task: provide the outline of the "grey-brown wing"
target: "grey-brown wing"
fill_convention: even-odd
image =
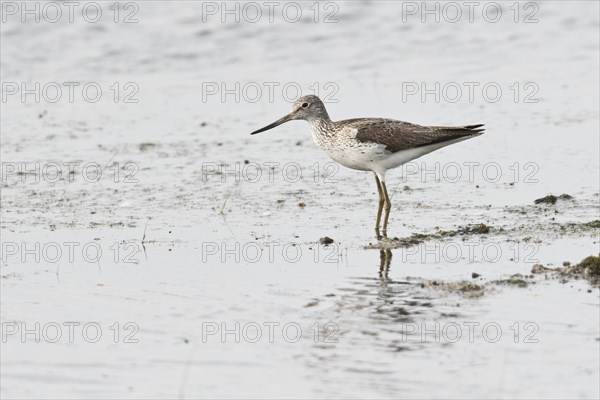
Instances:
[[[341,121],[347,126],[358,130],[356,140],[365,143],[376,143],[384,145],[388,151],[393,152],[445,142],[463,137],[476,136],[483,133],[482,124],[455,127],[433,126],[423,126],[402,121],[386,119],[370,118]]]

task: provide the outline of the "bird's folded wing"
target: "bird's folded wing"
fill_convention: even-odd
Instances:
[[[474,125],[450,127],[440,126],[423,126],[396,120],[372,118],[359,119],[342,121],[347,127],[357,129],[356,140],[365,143],[377,143],[385,146],[387,150],[394,153],[400,151],[444,142],[464,137],[477,136],[483,132],[482,125]]]

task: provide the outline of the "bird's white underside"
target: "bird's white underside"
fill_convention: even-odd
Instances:
[[[471,138],[472,136],[461,137],[457,139],[425,146],[409,149],[392,153],[386,150],[385,146],[377,143],[362,143],[356,140],[357,129],[351,128],[345,128],[334,138],[329,138],[329,140],[324,140],[315,133],[315,129],[312,129],[312,136],[316,145],[327,153],[333,160],[346,167],[357,170],[368,171],[372,171],[378,176],[381,181],[385,181],[385,175],[387,170],[395,168],[424,155],[449,145]]]

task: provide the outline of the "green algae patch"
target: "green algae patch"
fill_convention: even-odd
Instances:
[[[596,220],[589,222],[585,224],[587,226],[591,228],[598,229],[600,229],[600,220]]]
[[[588,256],[579,263],[575,265],[569,265],[559,271],[559,275],[564,278],[579,279],[586,279],[594,286],[600,286],[600,256]]]

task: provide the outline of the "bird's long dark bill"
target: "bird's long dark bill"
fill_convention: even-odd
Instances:
[[[257,134],[271,129],[291,120],[293,120],[292,119],[291,115],[287,115],[282,118],[276,121],[271,124],[266,126],[251,133],[251,135]]]

